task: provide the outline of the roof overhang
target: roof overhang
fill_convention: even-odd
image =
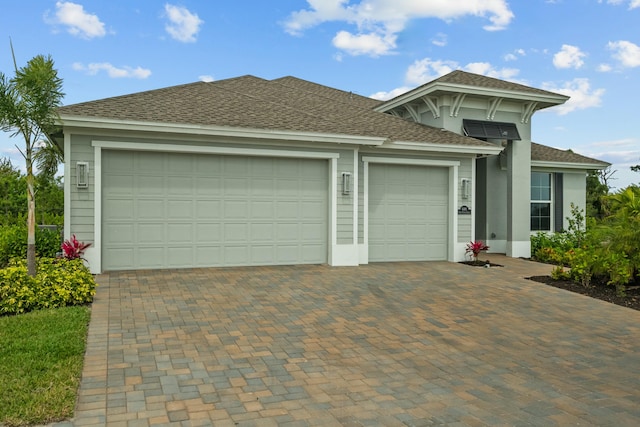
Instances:
[[[280,130],[243,128],[158,122],[136,121],[130,121],[80,116],[70,116],[60,115],[60,125],[64,128],[81,128],[140,132],[167,133],[171,134],[194,135],[216,136],[238,138],[289,141],[296,141],[375,146],[381,146],[387,139],[382,137],[361,136]]]
[[[567,101],[570,97],[564,95],[551,93],[539,93],[480,87],[474,86],[440,82],[434,81],[398,96],[386,102],[375,108],[376,111],[382,112],[386,112],[403,105],[417,100],[421,100],[423,97],[436,96],[444,94],[457,94],[462,93],[468,96],[474,96],[486,98],[494,98],[496,97],[524,103],[536,103],[536,110],[562,104]]]
[[[611,165],[607,163],[584,163],[562,162],[540,161],[531,160],[531,167],[545,168],[560,169],[569,169],[592,170],[601,170]]]
[[[386,148],[432,152],[458,154],[483,155],[497,155],[505,148],[498,146],[489,145],[485,146],[481,146],[442,144],[424,143],[420,142],[402,141],[394,141],[390,142],[387,142],[379,148]]]

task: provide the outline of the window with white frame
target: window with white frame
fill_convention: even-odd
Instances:
[[[552,221],[552,174],[544,172],[531,172],[531,231],[551,231]]]

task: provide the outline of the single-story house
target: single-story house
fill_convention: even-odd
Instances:
[[[60,107],[61,131],[59,142],[64,149],[65,237],[75,234],[79,240],[93,244],[85,254],[93,273],[111,270],[326,263],[333,266],[354,266],[371,262],[465,259],[465,245],[472,240],[485,240],[492,250],[514,257],[530,257],[530,233],[565,228],[571,202],[584,208],[586,172],[606,167],[608,163],[531,142],[531,117],[536,111],[564,103],[568,96],[462,71],[455,71],[385,102],[292,77],[269,80],[247,76],[218,81],[193,83]]]

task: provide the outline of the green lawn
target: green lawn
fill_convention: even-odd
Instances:
[[[0,317],[0,425],[15,426],[34,424],[41,424],[60,421],[73,416],[74,407],[82,369],[90,311],[88,306],[75,306],[48,310],[42,310],[15,316]]]

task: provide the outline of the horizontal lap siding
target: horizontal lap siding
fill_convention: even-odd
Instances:
[[[90,243],[94,242],[95,237],[94,233],[95,177],[94,151],[91,145],[89,137],[73,135],[71,139],[70,165],[66,165],[70,170],[70,187],[71,213],[69,222],[70,224],[70,234],[75,234],[79,240]],[[89,162],[89,188],[77,188],[76,167],[77,162]]]

